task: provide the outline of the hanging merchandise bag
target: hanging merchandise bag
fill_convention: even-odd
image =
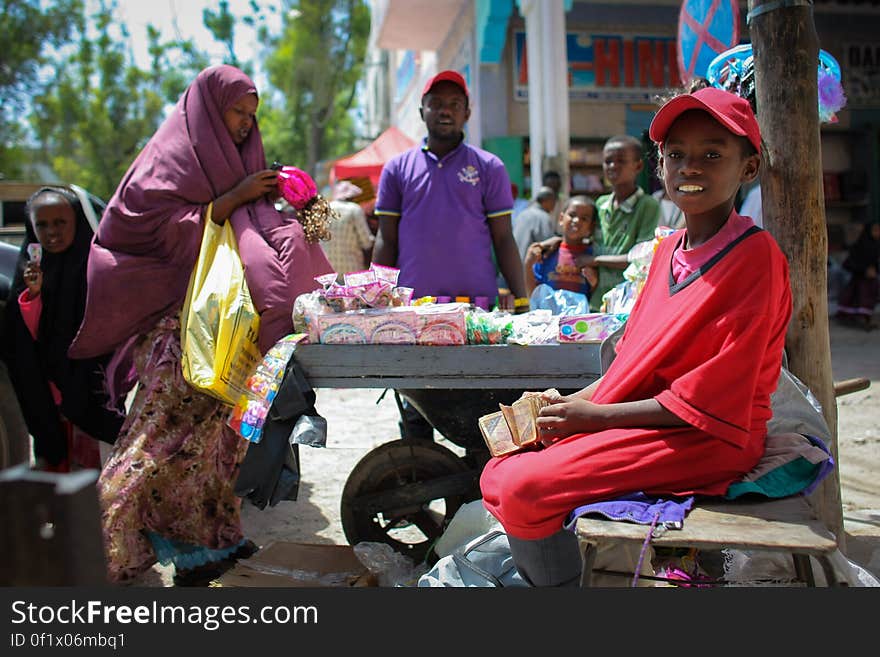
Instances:
[[[233,488],[237,496],[247,499],[260,510],[268,505],[274,507],[280,501],[297,499],[300,479],[299,456],[299,444],[315,447],[325,447],[327,428],[326,419],[319,415],[314,407],[316,395],[294,355],[290,355],[280,385],[268,411],[265,423],[261,428],[262,437],[260,441],[250,443]]]
[[[258,347],[259,318],[249,293],[233,230],[228,220],[220,227],[210,219],[212,206],[208,206],[205,219],[205,229],[199,255],[189,285],[181,314],[182,369],[184,377],[194,388],[211,395],[229,405],[234,405],[246,391],[245,382],[262,357]]]

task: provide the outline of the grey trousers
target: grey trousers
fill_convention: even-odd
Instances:
[[[530,540],[520,539],[507,535],[512,557],[521,576],[530,584],[537,587],[552,586],[579,586],[582,567],[582,561],[576,536],[572,531],[562,530],[544,539]]]

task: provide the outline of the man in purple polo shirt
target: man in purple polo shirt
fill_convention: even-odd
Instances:
[[[501,272],[516,297],[525,297],[522,265],[511,229],[512,196],[509,177],[499,157],[464,142],[463,126],[470,116],[467,88],[461,75],[453,71],[444,71],[431,78],[423,89],[420,112],[429,133],[423,143],[395,157],[385,164],[380,179],[375,213],[379,218],[379,229],[373,255],[373,262],[400,268],[399,284],[414,288],[414,296],[486,297],[492,304],[498,295],[493,249]]]
[[[492,304],[499,295],[493,250],[500,270],[515,297],[523,300],[526,296],[522,264],[511,227],[512,197],[509,177],[501,160],[494,155],[465,142],[463,128],[470,115],[468,91],[463,77],[455,71],[445,70],[432,77],[423,89],[419,111],[428,133],[423,143],[395,157],[385,164],[380,179],[375,212],[380,224],[371,260],[376,263],[400,268],[399,285],[414,288],[414,297],[431,296],[486,298]],[[432,429],[408,406],[401,429],[404,436],[431,437]],[[421,427],[408,423],[413,418]]]

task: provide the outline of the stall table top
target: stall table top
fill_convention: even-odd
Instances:
[[[510,388],[534,389],[553,387],[561,389],[585,387],[597,379],[602,373],[599,343],[566,343],[543,345],[468,345],[446,346],[408,345],[341,345],[309,344],[297,346],[295,355],[311,385],[316,388],[411,388],[463,389]]]

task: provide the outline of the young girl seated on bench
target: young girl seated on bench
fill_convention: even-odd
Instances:
[[[650,136],[658,144],[666,193],[685,214],[686,228],[661,241],[646,282],[616,349],[616,358],[604,376],[576,394],[561,396],[544,393],[552,404],[542,409],[538,422],[544,448],[491,459],[480,478],[484,504],[504,526],[519,573],[535,586],[577,585],[582,567],[575,534],[561,528],[569,512],[577,506],[639,491],[659,495],[723,495],[729,484],[751,469],[763,455],[771,394],[777,386],[785,337],[791,313],[791,296],[787,261],[772,237],[733,209],[738,187],[757,178],[762,137],[748,100],[712,87],[674,97],[659,110],[650,126]]]

